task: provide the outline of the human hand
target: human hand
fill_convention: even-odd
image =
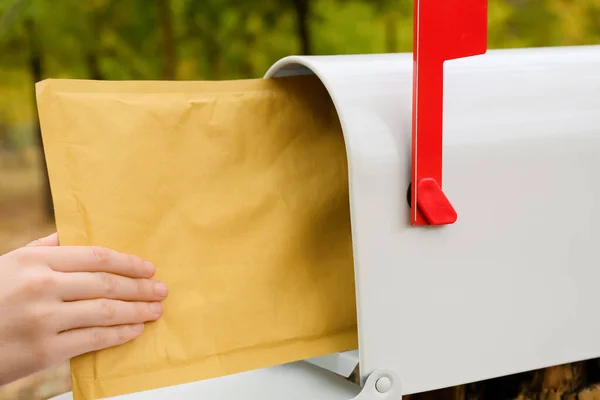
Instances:
[[[151,280],[155,272],[155,266],[137,257],[98,247],[58,246],[58,236],[54,234],[15,251],[0,256],[0,386],[81,354],[126,343],[141,335],[145,322],[156,320],[162,315],[161,301],[167,297],[167,288],[163,283]]]

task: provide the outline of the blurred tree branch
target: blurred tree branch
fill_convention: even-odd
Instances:
[[[172,19],[173,19],[173,14],[170,0],[157,0],[157,5],[160,22],[162,36],[163,54],[163,65],[162,78],[166,80],[175,80],[177,62]]]
[[[25,25],[29,46],[29,66],[32,79],[35,84],[43,79],[43,55],[38,32],[36,24],[32,17],[28,16],[25,21]],[[43,177],[42,184],[44,207],[45,214],[49,220],[54,218],[54,210],[48,175],[47,166],[44,154],[44,146],[41,134],[41,129],[37,112],[37,104],[34,92],[33,99],[33,106],[36,111],[35,134],[42,155],[41,172]]]
[[[309,28],[309,18],[311,14],[311,0],[291,0],[296,14],[296,21],[297,33],[300,43],[300,51],[302,55],[312,55],[312,40]]]
[[[5,40],[7,33],[6,33],[14,23],[18,22],[20,15],[25,12],[27,8],[30,4],[32,0],[15,0],[5,13],[4,12],[0,21],[0,45],[4,39]]]

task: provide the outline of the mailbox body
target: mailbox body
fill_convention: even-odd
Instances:
[[[362,379],[381,367],[397,372],[405,395],[600,356],[600,320],[598,316],[600,279],[600,91],[600,46],[488,51],[486,55],[445,62],[443,140],[443,189],[459,214],[456,224],[442,227],[411,227],[407,197],[411,167],[411,91],[413,61],[411,55],[289,57],[273,65],[267,76],[313,73],[319,76],[333,98],[344,132],[349,163],[351,212],[355,258],[359,336],[359,354]]]

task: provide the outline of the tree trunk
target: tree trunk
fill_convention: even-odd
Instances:
[[[295,9],[296,15],[296,28],[298,37],[300,41],[300,48],[301,55],[312,55],[312,43],[308,24],[309,20],[310,10],[310,0],[292,0]]]
[[[89,79],[96,80],[103,80],[104,76],[100,68],[101,47],[100,45],[103,26],[104,26],[96,8],[93,12],[89,12],[90,15],[89,24],[90,29],[89,34],[89,40],[87,48],[87,52],[85,60],[88,72]]]
[[[99,59],[98,55],[94,50],[88,53],[86,60],[87,65],[89,78],[93,80],[103,80],[104,78],[99,66]]]
[[[173,18],[170,0],[157,0],[158,10],[161,25],[163,52],[163,67],[162,78],[168,80],[174,80],[176,73],[176,50],[174,40],[173,25],[172,20]]]
[[[34,109],[36,114],[35,123],[35,133],[41,152],[41,160],[42,192],[45,215],[49,220],[53,220],[54,216],[54,208],[50,188],[46,161],[45,156],[43,143],[41,135],[41,130],[37,113],[37,100],[36,102],[35,91],[33,95]],[[29,17],[25,22],[26,30],[30,49],[29,56],[29,69],[34,84],[43,79],[43,73],[42,52],[34,21]]]
[[[250,30],[247,26],[243,26],[243,38],[245,49],[246,49],[244,58],[241,65],[241,74],[242,78],[256,78],[254,68],[251,59],[250,55],[252,52],[256,42],[256,34]],[[242,13],[241,20],[244,21],[248,20],[250,16],[250,13],[248,9],[245,9]]]
[[[210,80],[215,80],[220,78],[221,72],[221,46],[211,37],[207,37],[211,34],[205,34],[205,54],[207,62],[207,67],[206,78]]]
[[[397,17],[394,13],[388,12],[385,16],[385,25],[386,47],[386,53],[394,53],[398,52],[397,29]]]

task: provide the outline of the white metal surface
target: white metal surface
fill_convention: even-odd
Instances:
[[[366,380],[362,390],[357,396],[349,400],[399,400],[402,396],[402,387],[400,379],[394,371],[381,369],[373,371]]]
[[[165,399],[182,400],[309,400],[346,400],[354,398],[361,391],[360,387],[346,380],[340,376],[305,362],[297,362],[279,366],[186,384],[109,398],[113,400],[161,400]],[[67,393],[51,400],[73,400],[72,393]]]
[[[344,352],[331,354],[304,360],[305,361],[347,378],[350,376],[358,364],[359,360],[358,350],[353,350]]]
[[[333,98],[342,123],[349,161],[351,210],[357,281],[360,367],[363,380],[376,369],[389,368],[401,377],[404,395],[572,361],[600,356],[600,319],[592,317],[597,314],[600,261],[596,248],[600,243],[600,46],[489,51],[487,55],[445,63],[444,190],[460,215],[456,224],[439,228],[410,227],[406,195],[410,179],[412,58],[410,54],[312,57],[288,57],[273,65],[265,77],[314,72],[321,78]]]

